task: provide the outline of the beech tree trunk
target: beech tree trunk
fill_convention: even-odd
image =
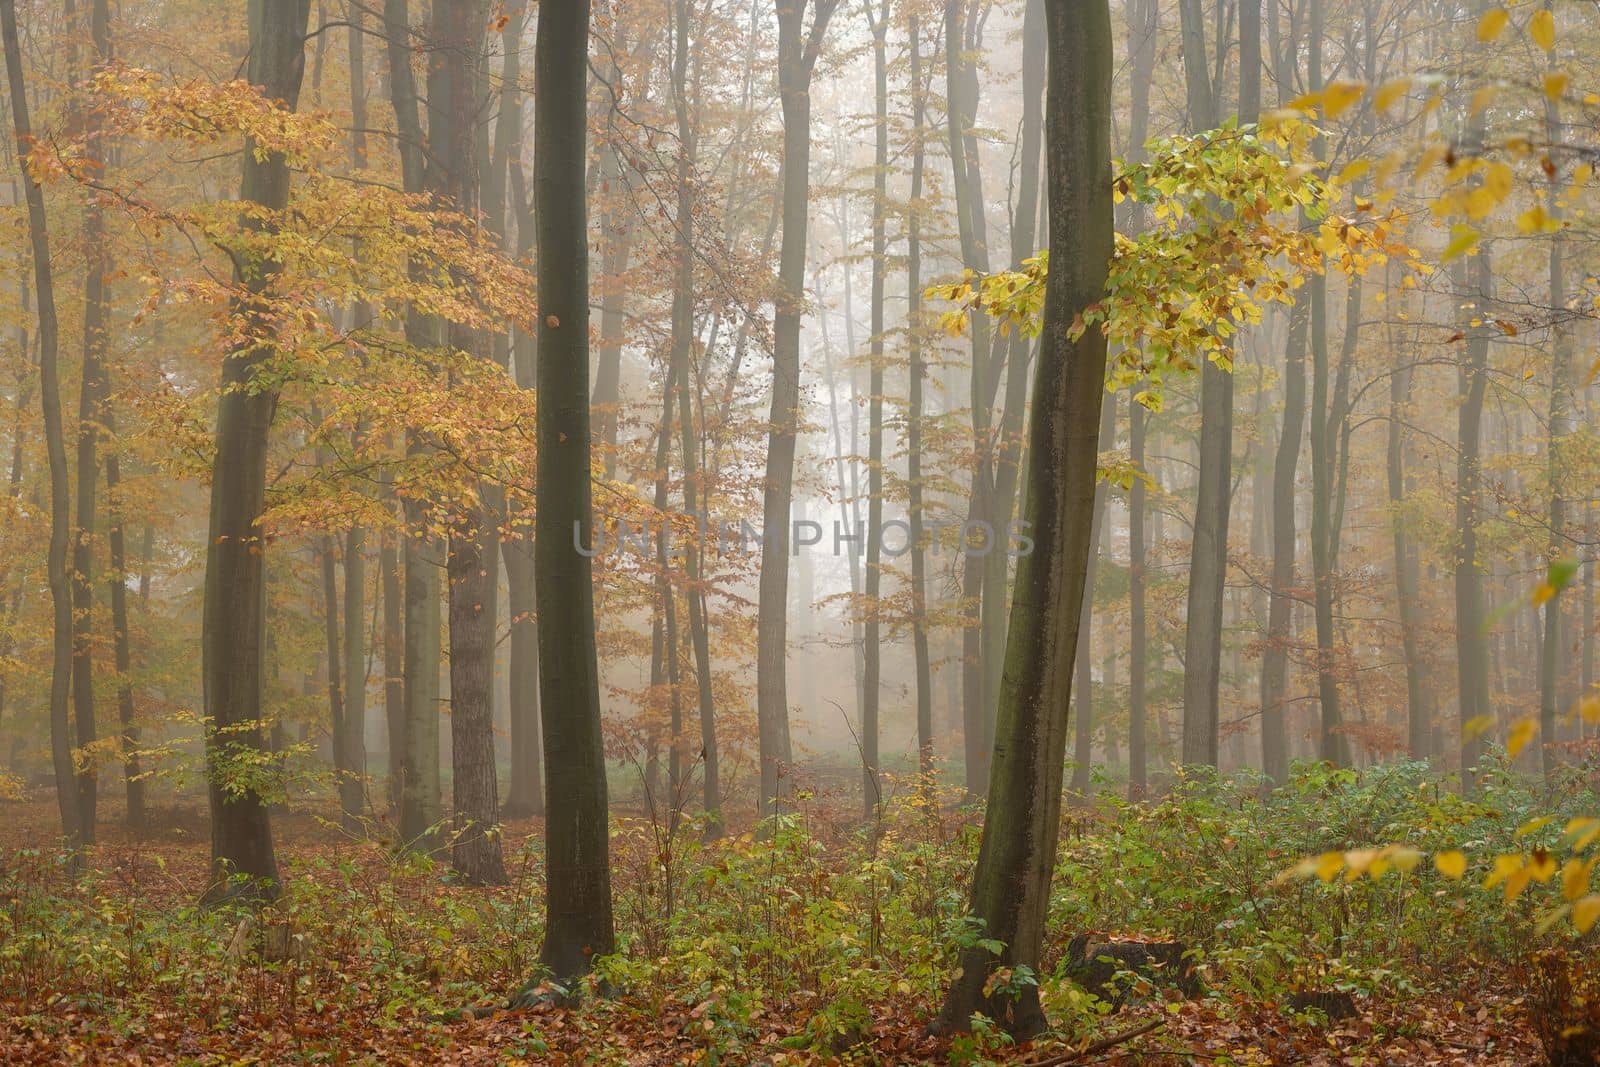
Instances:
[[[269,435],[278,400],[275,390],[251,388],[256,369],[271,356],[271,338],[251,303],[266,299],[278,269],[271,261],[238,263],[234,280],[249,293],[233,311],[245,318],[254,338],[228,355],[223,365],[213,472],[204,602],[203,666],[212,831],[212,898],[240,893],[250,897],[276,896],[278,874],[266,800],[254,788],[228,780],[236,773],[230,764],[262,752],[262,661],[266,617],[265,547],[258,523],[264,507]],[[246,75],[267,97],[294,108],[304,74],[304,43],[310,0],[251,0],[249,7],[250,48]],[[290,170],[282,154],[259,151],[246,142],[240,198],[280,211],[289,203]]]
[[[535,92],[535,184],[539,270],[537,413],[538,470],[535,558],[547,790],[546,849],[546,936],[540,963],[561,983],[588,971],[595,956],[611,954],[614,943],[609,868],[607,783],[599,701],[591,560],[577,549],[592,544],[591,433],[589,402],[589,262],[584,163],[586,158],[586,85],[590,5],[584,0],[540,8],[537,29]]]
[[[1231,371],[1208,359],[1201,371],[1199,469],[1191,557],[1184,666],[1184,722],[1182,759],[1185,764],[1216,767],[1218,761],[1220,685],[1224,598],[1228,560],[1228,536],[1232,493],[1233,381]],[[1219,86],[1212,85],[1200,0],[1180,0],[1182,48],[1191,128],[1199,133],[1219,125]]]
[[[907,424],[907,456],[913,621],[913,649],[916,680],[916,719],[919,772],[930,787],[933,771],[934,741],[931,658],[926,617],[927,570],[924,537],[924,490],[922,468],[925,364],[923,322],[921,208],[926,166],[926,147],[919,131],[913,142],[907,225],[907,333],[909,386]],[[920,21],[913,12],[908,27],[914,131],[925,128],[927,89],[922,71]]]
[[[49,711],[52,759],[65,845],[74,851],[91,840],[93,830],[84,827],[69,710],[69,697],[73,659],[72,592],[68,570],[70,533],[69,486],[58,371],[59,333],[47,222],[42,188],[28,175],[25,160],[33,145],[15,9],[15,0],[0,0],[0,34],[3,38],[19,170],[24,191],[38,311],[40,388],[50,485],[51,517],[47,572],[53,607],[52,660]]]
[[[1058,835],[1072,670],[1091,550],[1100,410],[1105,391],[1106,339],[1093,328],[1074,340],[1069,330],[1077,314],[1103,298],[1113,246],[1110,133],[1113,50],[1109,5],[1103,0],[1047,0],[1049,40],[1048,154],[1050,231],[1063,241],[1052,258],[1032,409],[1025,517],[1031,524],[1036,549],[1019,563],[1007,644],[987,811],[968,911],[983,922],[983,936],[1004,943],[998,957],[979,945],[965,949],[939,1018],[945,1028],[966,1029],[979,1009],[1020,1036],[1037,1034],[1046,1024],[1035,986],[988,991],[988,978],[995,968],[1039,965]]]
[[[784,128],[782,223],[778,296],[775,303],[773,346],[773,386],[763,503],[763,523],[757,622],[757,709],[760,770],[758,812],[763,818],[775,813],[789,796],[792,755],[786,674],[790,536],[794,465],[800,402],[800,332],[803,313],[809,203],[811,81],[826,29],[839,0],[775,0],[779,30],[778,77]],[[804,16],[813,8],[809,29]]]

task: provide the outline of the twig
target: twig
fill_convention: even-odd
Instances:
[[[1131,1029],[1094,1042],[1083,1049],[1042,1060],[1024,1063],[1019,1067],[1058,1067],[1107,1050],[1164,1027],[1166,1020],[1157,1018]]]

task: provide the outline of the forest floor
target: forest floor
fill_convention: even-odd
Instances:
[[[957,817],[866,854],[847,822],[811,812],[802,828],[765,845],[745,835],[711,846],[661,831],[626,819],[615,834],[617,924],[629,951],[610,974],[621,995],[448,1020],[451,1008],[503,1006],[531,973],[540,937],[539,823],[515,820],[504,828],[511,885],[486,889],[452,884],[439,865],[393,860],[383,848],[346,838],[327,818],[298,811],[274,822],[290,891],[280,908],[281,943],[227,915],[194,906],[207,877],[208,828],[198,805],[156,810],[149,833],[133,840],[115,825],[119,812],[107,803],[89,874],[74,886],[45,844],[57,833],[54,804],[38,797],[0,804],[0,1063],[274,1064],[331,1062],[486,1064],[848,1063],[1528,1064],[1545,1063],[1524,970],[1511,959],[1429,956],[1430,945],[1415,945],[1411,963],[1392,944],[1377,947],[1377,965],[1341,969],[1323,958],[1321,919],[1306,927],[1307,959],[1265,982],[1260,958],[1241,956],[1221,936],[1202,970],[1210,990],[1193,1001],[1154,989],[1109,1015],[1068,983],[1040,985],[1058,1031],[1019,1047],[996,1032],[956,1041],[925,1036],[948,965],[934,911],[958,907],[972,833]],[[1149,865],[1129,853],[1122,872],[1099,871],[1108,823],[1089,819],[1063,847],[1108,881],[1081,907],[1123,921],[1103,928],[1145,932],[1128,905],[1168,908],[1169,887],[1133,883],[1147,869],[1182,871],[1182,855]],[[1359,1016],[1338,1022],[1284,1010],[1285,992],[1307,968],[1355,993]],[[1399,924],[1394,937],[1426,938],[1439,916],[1373,913],[1373,902],[1343,893],[1334,938],[1371,936],[1361,923]],[[1202,913],[1216,902],[1200,884],[1173,929],[1227,928],[1238,919]],[[1060,891],[1084,893],[1069,867]],[[1157,1028],[1121,1043],[1115,1039],[1152,1022]],[[907,946],[917,930],[928,930],[928,947]],[[1052,917],[1070,923],[1076,902]],[[1432,906],[1419,892],[1406,907]]]

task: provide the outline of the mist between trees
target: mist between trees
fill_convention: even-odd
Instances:
[[[379,1015],[376,1059],[404,1035],[493,1060],[571,1053],[558,1029],[611,1028],[606,1053],[781,1062],[872,1048],[883,1062],[1194,1055],[1239,1031],[1231,1063],[1288,1062],[1331,1016],[1384,1018],[1338,1054],[1397,1063],[1404,998],[1428,1005],[1437,1048],[1594,1063],[1600,722],[1596,621],[1600,265],[1594,240],[1600,29],[1573,0],[235,0],[0,0],[9,124],[0,187],[0,431],[9,465],[0,511],[0,804],[1,975],[14,980],[0,1049],[51,1060],[41,1004],[126,985],[136,1026],[87,1028],[93,1059],[120,1033],[148,1060],[235,1054],[314,988],[348,1014]],[[207,1050],[149,1036],[156,1006],[239,1024]],[[526,1021],[473,1037],[451,1030],[494,1006]],[[133,921],[148,877],[162,882],[158,929]],[[1194,847],[1195,885],[1151,858]],[[62,945],[103,963],[72,979]],[[89,901],[131,940],[112,950]]]

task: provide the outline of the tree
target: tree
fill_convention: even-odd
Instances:
[[[1097,326],[1074,327],[1080,316],[1104,299],[1113,246],[1110,150],[1112,39],[1109,5],[1103,0],[1046,0],[1049,51],[1047,160],[1050,233],[1062,242],[1047,280],[1044,322],[1034,388],[1024,515],[1031,527],[1035,550],[1020,560],[1008,633],[987,811],[968,912],[982,923],[980,938],[1003,943],[997,956],[979,942],[962,948],[959,973],[945,998],[940,1020],[946,1028],[965,1029],[980,1008],[1019,1034],[1037,1034],[1045,1025],[1036,986],[1013,982],[990,989],[989,978],[997,966],[1035,968],[1040,960],[1051,876],[1057,844],[1071,677],[1091,550],[1100,407],[1105,394],[1106,336]]]
[[[1216,766],[1218,759],[1219,727],[1218,708],[1222,645],[1224,597],[1228,563],[1228,536],[1232,493],[1233,385],[1231,358],[1209,358],[1201,370],[1201,433],[1198,462],[1198,492],[1195,505],[1184,662],[1184,723],[1182,761],[1186,764]],[[1190,124],[1195,133],[1219,126],[1221,86],[1211,83],[1201,0],[1181,0],[1182,46]]]
[[[208,774],[212,829],[213,898],[240,893],[255,897],[277,895],[278,875],[266,800],[257,785],[239,772],[262,749],[262,657],[265,632],[265,547],[259,522],[264,507],[268,443],[278,397],[276,390],[255,380],[256,372],[273,352],[273,327],[265,293],[278,269],[270,259],[236,259],[234,279],[240,291],[234,312],[247,325],[246,339],[225,358],[216,427],[204,601],[203,665]],[[266,96],[292,109],[297,102],[304,73],[304,43],[310,0],[250,0],[249,9],[250,49],[246,75]],[[246,142],[240,199],[277,212],[288,206],[290,185],[289,163],[281,152],[257,150]]]
[[[538,481],[535,550],[542,720],[547,780],[546,861],[546,935],[540,961],[557,981],[566,981],[589,970],[594,957],[610,954],[614,943],[610,886],[606,771],[600,719],[591,562],[577,547],[592,543],[588,242],[585,185],[586,141],[586,88],[590,7],[588,0],[542,7],[538,19],[535,80],[535,188],[539,270],[537,400]]]
[[[38,313],[40,389],[50,481],[50,535],[47,568],[53,611],[52,661],[49,706],[51,750],[64,837],[70,850],[92,840],[92,830],[84,826],[68,705],[73,659],[72,593],[67,570],[70,530],[67,463],[61,412],[58,365],[59,332],[47,219],[42,187],[26,169],[33,140],[15,10],[15,0],[0,0],[0,17],[20,175],[25,195]]]
[[[789,765],[792,761],[786,676],[790,535],[795,453],[800,411],[800,333],[805,301],[804,291],[809,207],[811,128],[811,82],[829,22],[840,0],[775,0],[779,30],[778,81],[783,115],[782,222],[778,295],[775,306],[773,336],[773,384],[763,506],[763,522],[758,605],[757,700],[760,759],[759,810],[764,817],[773,813],[788,794]]]
[[[407,527],[403,550],[403,733],[400,739],[399,834],[402,844],[432,848],[433,832],[441,818],[442,806],[439,768],[440,574],[439,541],[430,528],[430,510],[426,501],[408,497],[405,503]],[[412,37],[407,0],[384,0],[384,24],[389,70],[390,100],[394,111],[403,185],[407,192],[423,193],[430,181],[419,107],[420,96],[412,68]],[[424,350],[439,344],[439,324],[414,306],[407,309],[405,333],[408,344]],[[408,426],[406,447],[409,457],[424,458],[430,450],[421,436]]]

